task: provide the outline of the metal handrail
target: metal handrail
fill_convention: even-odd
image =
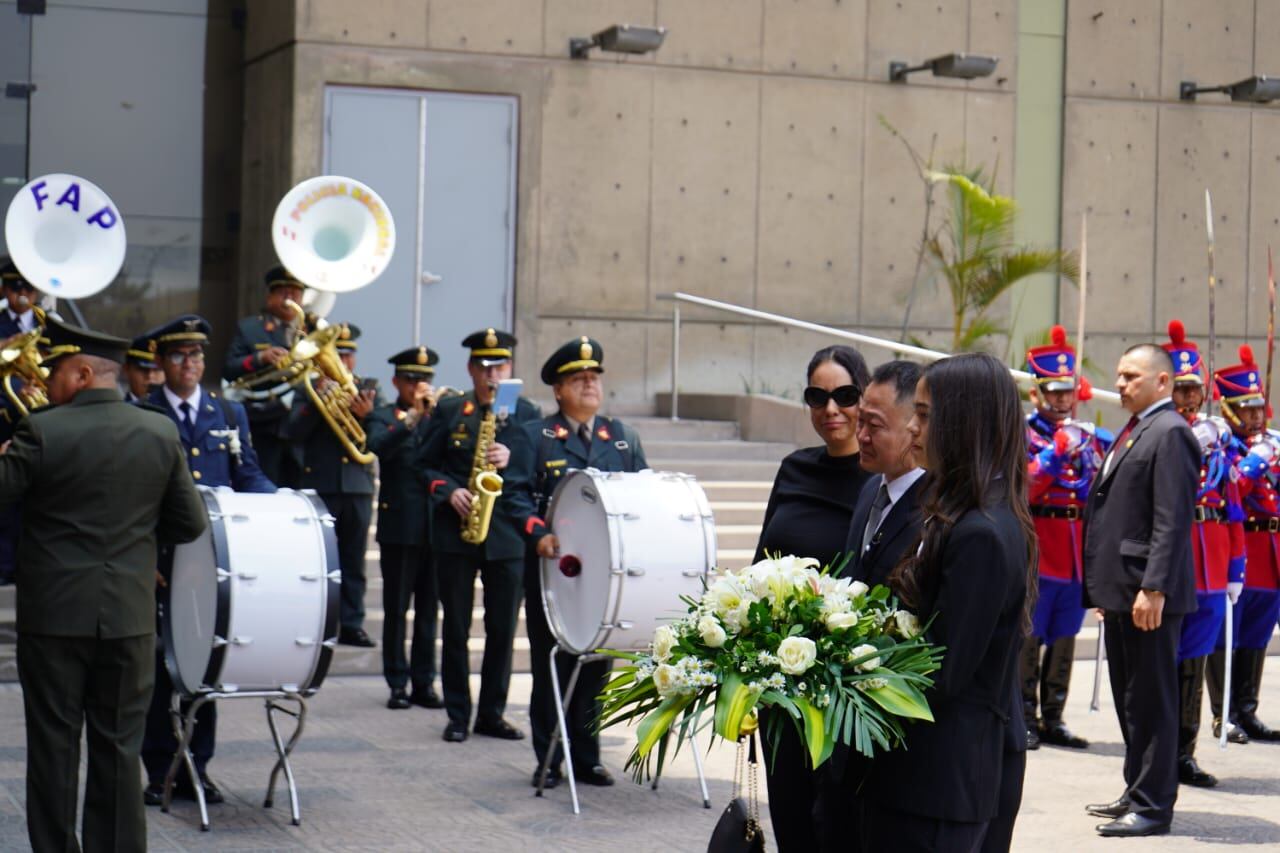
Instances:
[[[951,354],[844,330],[681,292],[657,295],[658,300],[674,302],[673,310],[671,417],[672,421],[678,421],[679,355],[681,316],[680,303],[687,303],[791,327],[852,341],[927,361],[934,361],[949,357]],[[1116,392],[1094,388],[1092,392],[1093,398],[1119,404],[1120,398]],[[1010,373],[1018,380],[1033,380],[1032,374],[1009,367]]]

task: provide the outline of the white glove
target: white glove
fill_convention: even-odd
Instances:
[[[1243,589],[1243,582],[1228,582],[1226,589],[1228,598],[1231,605],[1235,605],[1236,604]]]

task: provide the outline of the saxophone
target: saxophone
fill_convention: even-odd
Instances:
[[[472,501],[460,535],[462,541],[476,545],[484,543],[487,538],[494,508],[502,493],[503,479],[496,471],[495,466],[487,460],[488,450],[495,440],[496,430],[496,414],[490,410],[483,418],[479,427],[468,488],[472,495]]]

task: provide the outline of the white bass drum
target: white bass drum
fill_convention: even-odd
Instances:
[[[283,489],[274,494],[238,493],[226,487],[198,487],[209,514],[209,526],[197,540],[170,549],[171,569],[167,586],[162,592],[160,616],[167,668],[176,690],[187,697],[206,692],[290,691],[308,695],[316,691],[325,677],[337,638],[340,579],[333,519],[316,494]]]
[[[561,648],[575,654],[587,654],[604,647],[626,650],[645,649],[659,625],[687,615],[681,596],[700,598],[716,557],[716,539],[713,516],[705,494],[692,475],[662,472],[608,473],[590,469],[570,472],[557,486],[549,506],[548,523],[560,542],[560,557],[541,560],[542,597],[547,621]]]

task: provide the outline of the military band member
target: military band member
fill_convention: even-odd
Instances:
[[[135,403],[148,399],[156,388],[164,384],[165,376],[156,360],[155,343],[154,339],[144,335],[133,339],[127,352],[123,370],[124,380],[124,397],[126,402]]]
[[[564,344],[542,365],[541,380],[553,389],[559,408],[556,414],[524,425],[534,452],[532,487],[538,516],[545,518],[548,504],[558,482],[569,470],[591,468],[609,472],[634,472],[648,467],[640,441],[635,431],[620,421],[597,414],[603,401],[603,349],[597,340],[584,336]],[[530,720],[537,767],[541,767],[557,723],[549,655],[555,642],[545,616],[541,596],[540,557],[554,557],[559,545],[554,533],[539,530],[537,539],[527,551],[524,575],[526,626],[529,637],[533,683],[530,704]],[[598,734],[593,729],[599,714],[598,694],[602,691],[610,668],[608,659],[583,664],[566,714],[575,779],[589,784],[612,785],[614,779],[601,762]],[[562,652],[557,658],[557,673],[562,691],[566,689],[574,664],[574,656]],[[544,787],[555,787],[561,779],[562,742],[551,760]],[[538,784],[536,767],[532,784]]]
[[[367,648],[377,645],[364,630],[366,579],[366,557],[374,491],[373,463],[365,464],[352,457],[308,397],[294,403],[285,432],[286,438],[301,450],[302,468],[299,488],[316,490],[333,516],[341,574],[340,623],[338,643]],[[342,335],[335,344],[346,370],[354,374],[360,328],[344,323]],[[350,404],[350,414],[363,425],[378,402],[376,384],[361,388]]]
[[[175,424],[194,483],[210,487],[227,486],[241,492],[276,492],[276,487],[259,468],[244,407],[202,387],[210,324],[198,315],[184,315],[147,333],[144,349],[155,352],[165,378],[162,386],[153,390],[145,403],[167,415]],[[170,710],[173,687],[165,662],[163,649],[157,644],[155,687],[148,712],[142,757],[149,781],[143,795],[147,805],[161,805],[163,798],[163,783],[178,745],[173,733]],[[207,803],[221,803],[224,796],[206,772],[216,746],[216,706],[210,701],[199,709],[190,747]],[[192,780],[180,772],[174,789],[180,796],[193,797]]]
[[[380,481],[376,538],[380,548],[384,617],[382,643],[383,672],[391,693],[386,706],[392,709],[405,709],[413,705],[429,708],[444,707],[435,689],[438,594],[436,572],[428,534],[427,485],[414,469],[420,439],[426,432],[432,406],[432,381],[438,354],[426,347],[412,347],[391,357],[388,362],[394,366],[393,385],[398,393],[394,402],[375,408],[367,420],[367,448],[379,457]],[[415,612],[409,659],[405,657],[407,611],[412,601]]]
[[[6,301],[5,309],[0,312],[0,341],[20,333],[30,331],[40,324],[34,310],[38,298],[33,284],[24,277],[17,267],[8,257],[0,256],[0,293]]]
[[[1240,595],[1245,572],[1244,516],[1228,450],[1231,442],[1231,431],[1223,419],[1204,415],[1200,411],[1205,399],[1204,366],[1196,344],[1186,339],[1183,324],[1176,319],[1169,324],[1170,342],[1163,345],[1175,363],[1173,404],[1190,423],[1199,440],[1202,456],[1191,547],[1195,558],[1197,610],[1184,618],[1177,655],[1180,711],[1178,766],[1180,783],[1200,787],[1216,787],[1218,779],[1200,767],[1194,755],[1199,732],[1206,658],[1213,650],[1224,621],[1225,607]]]
[[[50,343],[48,393],[55,406],[35,412],[20,422],[11,445],[0,458],[0,506],[23,503],[24,523],[17,595],[17,661],[26,719],[27,790],[25,810],[31,845],[35,851],[79,851],[75,825],[81,737],[85,728],[88,757],[82,830],[85,850],[144,851],[147,837],[138,760],[154,669],[154,597],[158,541],[193,541],[207,527],[207,514],[189,475],[175,427],[161,415],[124,403],[116,384],[128,341],[72,327],[50,317],[45,328]]]
[[[472,714],[467,641],[471,622],[475,579],[478,572],[483,586],[485,643],[474,733],[516,741],[525,735],[504,719],[515,630],[521,598],[526,533],[543,523],[527,515],[528,482],[532,474],[532,450],[520,424],[541,417],[537,406],[522,396],[508,417],[499,420],[486,459],[504,479],[503,493],[497,500],[486,540],[470,545],[460,537],[474,498],[469,487],[479,430],[492,405],[498,381],[510,378],[515,336],[491,328],[468,335],[461,344],[471,351],[467,369],[474,388],[462,395],[441,399],[434,412],[424,441],[418,466],[427,480],[431,504],[432,536],[443,615],[442,687],[449,721],[442,738],[450,743],[466,741]]]
[[[1026,638],[1019,663],[1029,750],[1037,748],[1040,742],[1071,748],[1087,748],[1088,742],[1070,731],[1063,720],[1075,650],[1075,638],[1083,623],[1081,514],[1091,485],[1113,440],[1110,434],[1086,422],[1070,420],[1077,401],[1091,398],[1087,383],[1076,371],[1076,355],[1061,326],[1054,326],[1049,345],[1033,348],[1027,353],[1027,369],[1036,379],[1030,395],[1035,411],[1027,417],[1030,505],[1039,541],[1039,590],[1030,637]]]
[[[1247,344],[1239,348],[1240,364],[1215,371],[1215,380],[1223,414],[1233,433],[1232,452],[1239,477],[1237,482],[1243,503],[1246,556],[1244,587],[1233,607],[1234,637],[1232,666],[1229,738],[1240,743],[1248,739],[1267,741],[1280,740],[1280,734],[1262,722],[1257,714],[1267,644],[1276,626],[1280,607],[1280,560],[1277,556],[1280,537],[1280,496],[1276,491],[1280,476],[1280,437],[1266,427],[1267,405],[1261,390],[1261,373]],[[1216,737],[1221,725],[1223,683],[1225,678],[1225,636],[1220,634],[1215,652],[1210,656],[1206,672]]]
[[[305,286],[281,265],[267,271],[264,277],[267,293],[264,312],[240,320],[227,352],[222,377],[231,381],[275,365],[288,354],[297,336],[307,332],[305,320],[299,321],[289,302],[300,305]],[[286,399],[271,398],[246,404],[255,447],[265,474],[281,487],[296,487],[300,479],[297,460],[283,436],[289,409]]]

